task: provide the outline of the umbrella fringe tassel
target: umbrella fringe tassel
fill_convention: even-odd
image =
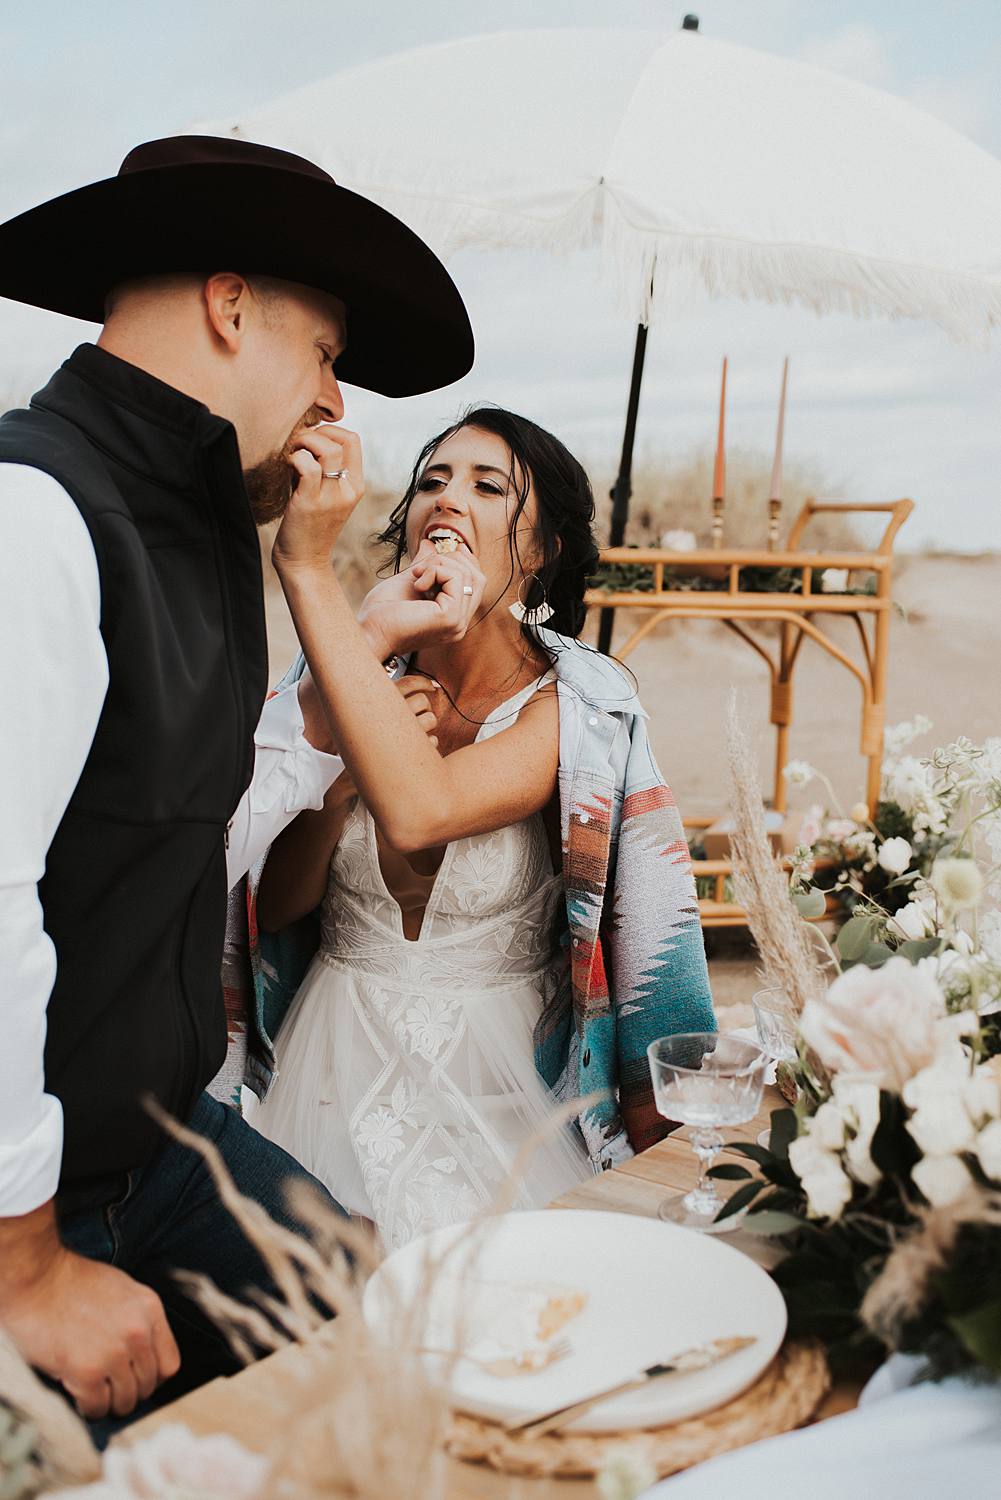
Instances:
[[[990,330],[1001,323],[1001,285],[945,269],[910,264],[887,258],[861,256],[826,247],[764,244],[739,239],[637,230],[617,212],[606,214],[601,237],[602,268],[624,310],[636,321],[648,323],[688,308],[698,293],[806,307],[818,314],[841,313],[855,317],[924,318],[938,325],[956,342],[987,348]]]

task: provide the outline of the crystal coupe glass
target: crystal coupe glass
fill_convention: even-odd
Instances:
[[[799,1018],[787,993],[781,988],[768,988],[757,992],[751,999],[759,1045],[774,1062],[795,1062],[798,1056]],[[770,1128],[766,1128],[757,1136],[757,1143],[767,1148],[770,1144]]]
[[[647,1048],[657,1109],[664,1118],[691,1126],[691,1144],[700,1164],[699,1182],[688,1194],[671,1196],[659,1206],[660,1218],[707,1233],[724,1233],[736,1228],[739,1215],[716,1223],[716,1216],[726,1202],[707,1173],[724,1144],[721,1127],[745,1123],[758,1113],[770,1059],[759,1046],[736,1037],[711,1033],[683,1033],[656,1040]]]
[[[761,1047],[774,1061],[795,1062],[798,1056],[798,1017],[790,999],[784,990],[774,988],[760,990],[751,998],[758,1039]]]

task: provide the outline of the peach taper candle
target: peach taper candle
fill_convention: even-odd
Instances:
[[[712,546],[717,549],[721,548],[723,535],[723,514],[725,499],[725,414],[728,359],[724,356],[722,372],[718,432],[713,482]]]
[[[782,477],[785,409],[789,360],[788,355],[784,361],[776,437],[776,442],[768,509],[768,550],[775,550],[777,546],[779,525],[782,506]]]

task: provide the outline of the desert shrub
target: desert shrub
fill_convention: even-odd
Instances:
[[[710,546],[713,455],[709,449],[693,452],[683,458],[645,459],[635,467],[626,543],[642,546],[656,546],[667,529],[692,530],[701,545]],[[760,548],[767,544],[767,500],[771,476],[771,457],[758,451],[736,450],[728,455],[724,546]],[[882,518],[860,518],[820,515],[811,522],[804,536],[805,546],[822,550],[855,550],[872,543],[882,530]],[[833,498],[828,480],[813,465],[788,462],[784,468],[784,500],[778,543],[782,546],[806,498]],[[598,504],[598,537],[603,541],[608,537],[611,514],[610,490],[615,477],[606,460],[590,465]]]

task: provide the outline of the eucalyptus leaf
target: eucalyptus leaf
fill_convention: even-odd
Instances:
[[[872,942],[864,950],[859,961],[868,968],[879,968],[894,956],[894,950],[884,943],[878,942]]]
[[[977,1362],[995,1374],[1001,1374],[1001,1299],[983,1304],[964,1314],[948,1318],[947,1322]]]
[[[795,1215],[773,1210],[764,1210],[746,1215],[741,1227],[752,1233],[767,1237],[777,1236],[792,1232],[803,1227],[803,1221]]]
[[[754,1142],[728,1142],[725,1148],[728,1152],[742,1155],[762,1165],[769,1163],[772,1155],[769,1149]]]
[[[725,1163],[709,1169],[707,1176],[714,1178],[728,1180],[750,1179],[753,1175],[749,1170],[736,1164]]]
[[[770,1116],[770,1125],[769,1148],[774,1156],[784,1162],[788,1160],[789,1146],[798,1134],[798,1123],[794,1109],[787,1108],[773,1111]]]
[[[897,951],[901,955],[907,958],[910,962],[915,963],[936,953],[940,946],[940,940],[934,936],[924,939],[910,939],[901,944]]]
[[[826,900],[824,892],[815,888],[810,888],[809,890],[792,893],[791,899],[800,915],[806,919],[822,917],[826,910]]]
[[[733,1193],[724,1206],[716,1216],[716,1223],[730,1217],[748,1205],[766,1185],[760,1181],[752,1181],[739,1188]]]
[[[858,961],[871,943],[871,923],[868,917],[852,917],[843,926],[838,934],[836,944],[839,956],[843,959],[851,962]]]

